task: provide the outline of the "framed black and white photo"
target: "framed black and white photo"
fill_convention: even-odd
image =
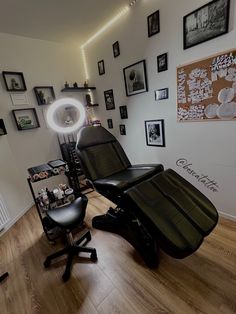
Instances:
[[[148,146],[156,146],[165,147],[165,141],[164,124],[164,120],[162,119],[158,120],[151,120],[145,121],[145,128],[146,138],[146,142]]]
[[[153,13],[147,17],[148,31],[148,37],[150,37],[160,32],[160,14],[158,9],[157,11]]]
[[[162,72],[168,70],[168,55],[169,54],[166,53],[162,54],[158,56],[157,57],[157,68],[158,72]]]
[[[99,75],[101,75],[105,74],[105,69],[104,60],[100,60],[98,63],[98,69]]]
[[[25,91],[27,90],[26,85],[24,78],[24,76],[22,72],[15,72],[7,71],[3,71],[2,73],[4,81],[7,91],[11,91],[12,92],[17,91],[17,92],[21,91]]]
[[[108,128],[111,129],[113,129],[113,120],[111,119],[107,119]]]
[[[186,49],[219,36],[224,34],[228,32],[229,20],[230,0],[215,0],[206,4],[185,16],[184,15],[183,21],[184,43],[184,49]]]
[[[122,135],[126,135],[126,129],[125,125],[121,124],[123,125],[119,125],[120,131],[121,136]]]
[[[0,119],[0,136],[8,134],[7,133],[7,131],[5,126],[4,121],[3,119]]]
[[[34,90],[38,104],[39,105],[47,105],[52,103],[55,99],[55,95],[54,90],[52,86],[37,86],[39,87],[34,87]]]
[[[126,92],[126,95],[129,96],[135,95],[141,93],[148,91],[147,79],[146,74],[146,67],[145,60],[141,60],[141,61],[135,63],[123,69]]]
[[[106,110],[111,110],[115,109],[115,105],[113,91],[111,88],[110,90],[104,91],[104,95],[106,107]]]
[[[154,91],[155,95],[155,100],[161,100],[168,99],[169,95],[169,89],[167,88],[162,88],[164,89],[159,89]]]
[[[121,106],[119,107],[120,111],[120,115],[121,119],[128,119],[128,117],[127,106]]]
[[[22,131],[23,130],[27,130],[37,128],[41,127],[40,126],[37,114],[35,108],[28,108],[26,109],[20,109],[12,110],[13,116],[15,120],[16,124],[18,130]]]
[[[115,58],[119,56],[120,54],[119,42],[117,41],[112,45],[113,47],[113,55]]]

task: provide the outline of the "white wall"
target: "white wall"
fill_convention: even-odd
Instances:
[[[18,71],[23,72],[27,87],[26,94],[29,100],[29,105],[25,106],[14,106],[11,101],[10,93],[6,91],[2,77],[0,84],[0,117],[4,119],[8,134],[0,137],[0,192],[4,198],[10,215],[10,222],[7,227],[8,227],[31,206],[33,200],[26,182],[28,168],[60,157],[59,147],[55,133],[47,128],[43,115],[43,111],[47,106],[38,106],[33,90],[33,86],[53,86],[57,97],[66,96],[60,92],[66,80],[71,83],[76,81],[82,84],[84,77],[79,48],[64,46],[60,44],[37,40],[5,34],[0,34],[0,67],[1,71]],[[41,127],[37,129],[24,131],[18,131],[12,116],[11,110],[23,108],[35,107],[38,115]],[[79,98],[83,95],[70,95]]]
[[[176,67],[181,64],[188,63],[235,47],[236,29],[236,12],[235,1],[231,1],[230,24],[230,30],[228,34],[183,51],[183,35],[182,26],[183,16],[209,1],[181,0],[139,0],[133,9],[110,29],[89,45],[86,49],[90,78],[97,87],[98,91],[98,102],[101,106],[97,110],[97,115],[102,121],[104,126],[107,127],[107,118],[113,118],[114,128],[113,133],[118,136],[129,157],[133,163],[154,162],[164,163],[165,168],[171,167],[202,191],[216,205],[217,209],[230,217],[236,217],[235,195],[236,177],[236,147],[235,143],[236,121],[199,122],[177,123],[176,118]],[[123,74],[123,68],[142,59],[146,59],[149,92],[126,98]],[[144,121],[152,119],[165,119],[166,148],[146,146],[144,126]],[[186,172],[183,168],[177,167],[176,162],[179,158],[186,158],[197,173],[206,175],[219,184],[219,192],[211,191]],[[160,11],[160,33],[148,38],[147,33],[147,16],[159,9]],[[162,73],[157,73],[156,56],[168,51],[169,63],[169,70]],[[116,106],[115,110],[106,111],[103,92],[109,89],[113,89]],[[154,99],[154,90],[168,86],[170,92],[169,99],[157,103]],[[129,120],[120,120],[119,109],[120,105],[127,105]],[[117,58],[113,59],[112,44],[118,40],[120,44],[121,55]],[[106,75],[98,76],[97,63],[102,58],[105,62]],[[126,124],[127,136],[119,136],[119,123]]]

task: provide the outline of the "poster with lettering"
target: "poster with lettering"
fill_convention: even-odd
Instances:
[[[177,69],[177,119],[179,122],[192,121],[208,121],[213,120],[215,121],[236,120],[236,49],[230,51],[218,54],[199,61],[194,62],[190,64],[179,66]]]

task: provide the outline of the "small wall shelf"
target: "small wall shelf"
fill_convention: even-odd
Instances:
[[[99,106],[99,104],[87,104],[86,107],[94,107]]]
[[[95,87],[66,87],[68,88],[64,88],[60,91],[63,92],[70,92],[72,91],[77,92],[90,90],[94,90],[97,88]]]

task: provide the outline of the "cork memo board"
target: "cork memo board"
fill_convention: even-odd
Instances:
[[[178,121],[187,121],[232,120],[236,120],[236,49],[230,51],[224,52],[190,64],[177,67],[177,117]]]

